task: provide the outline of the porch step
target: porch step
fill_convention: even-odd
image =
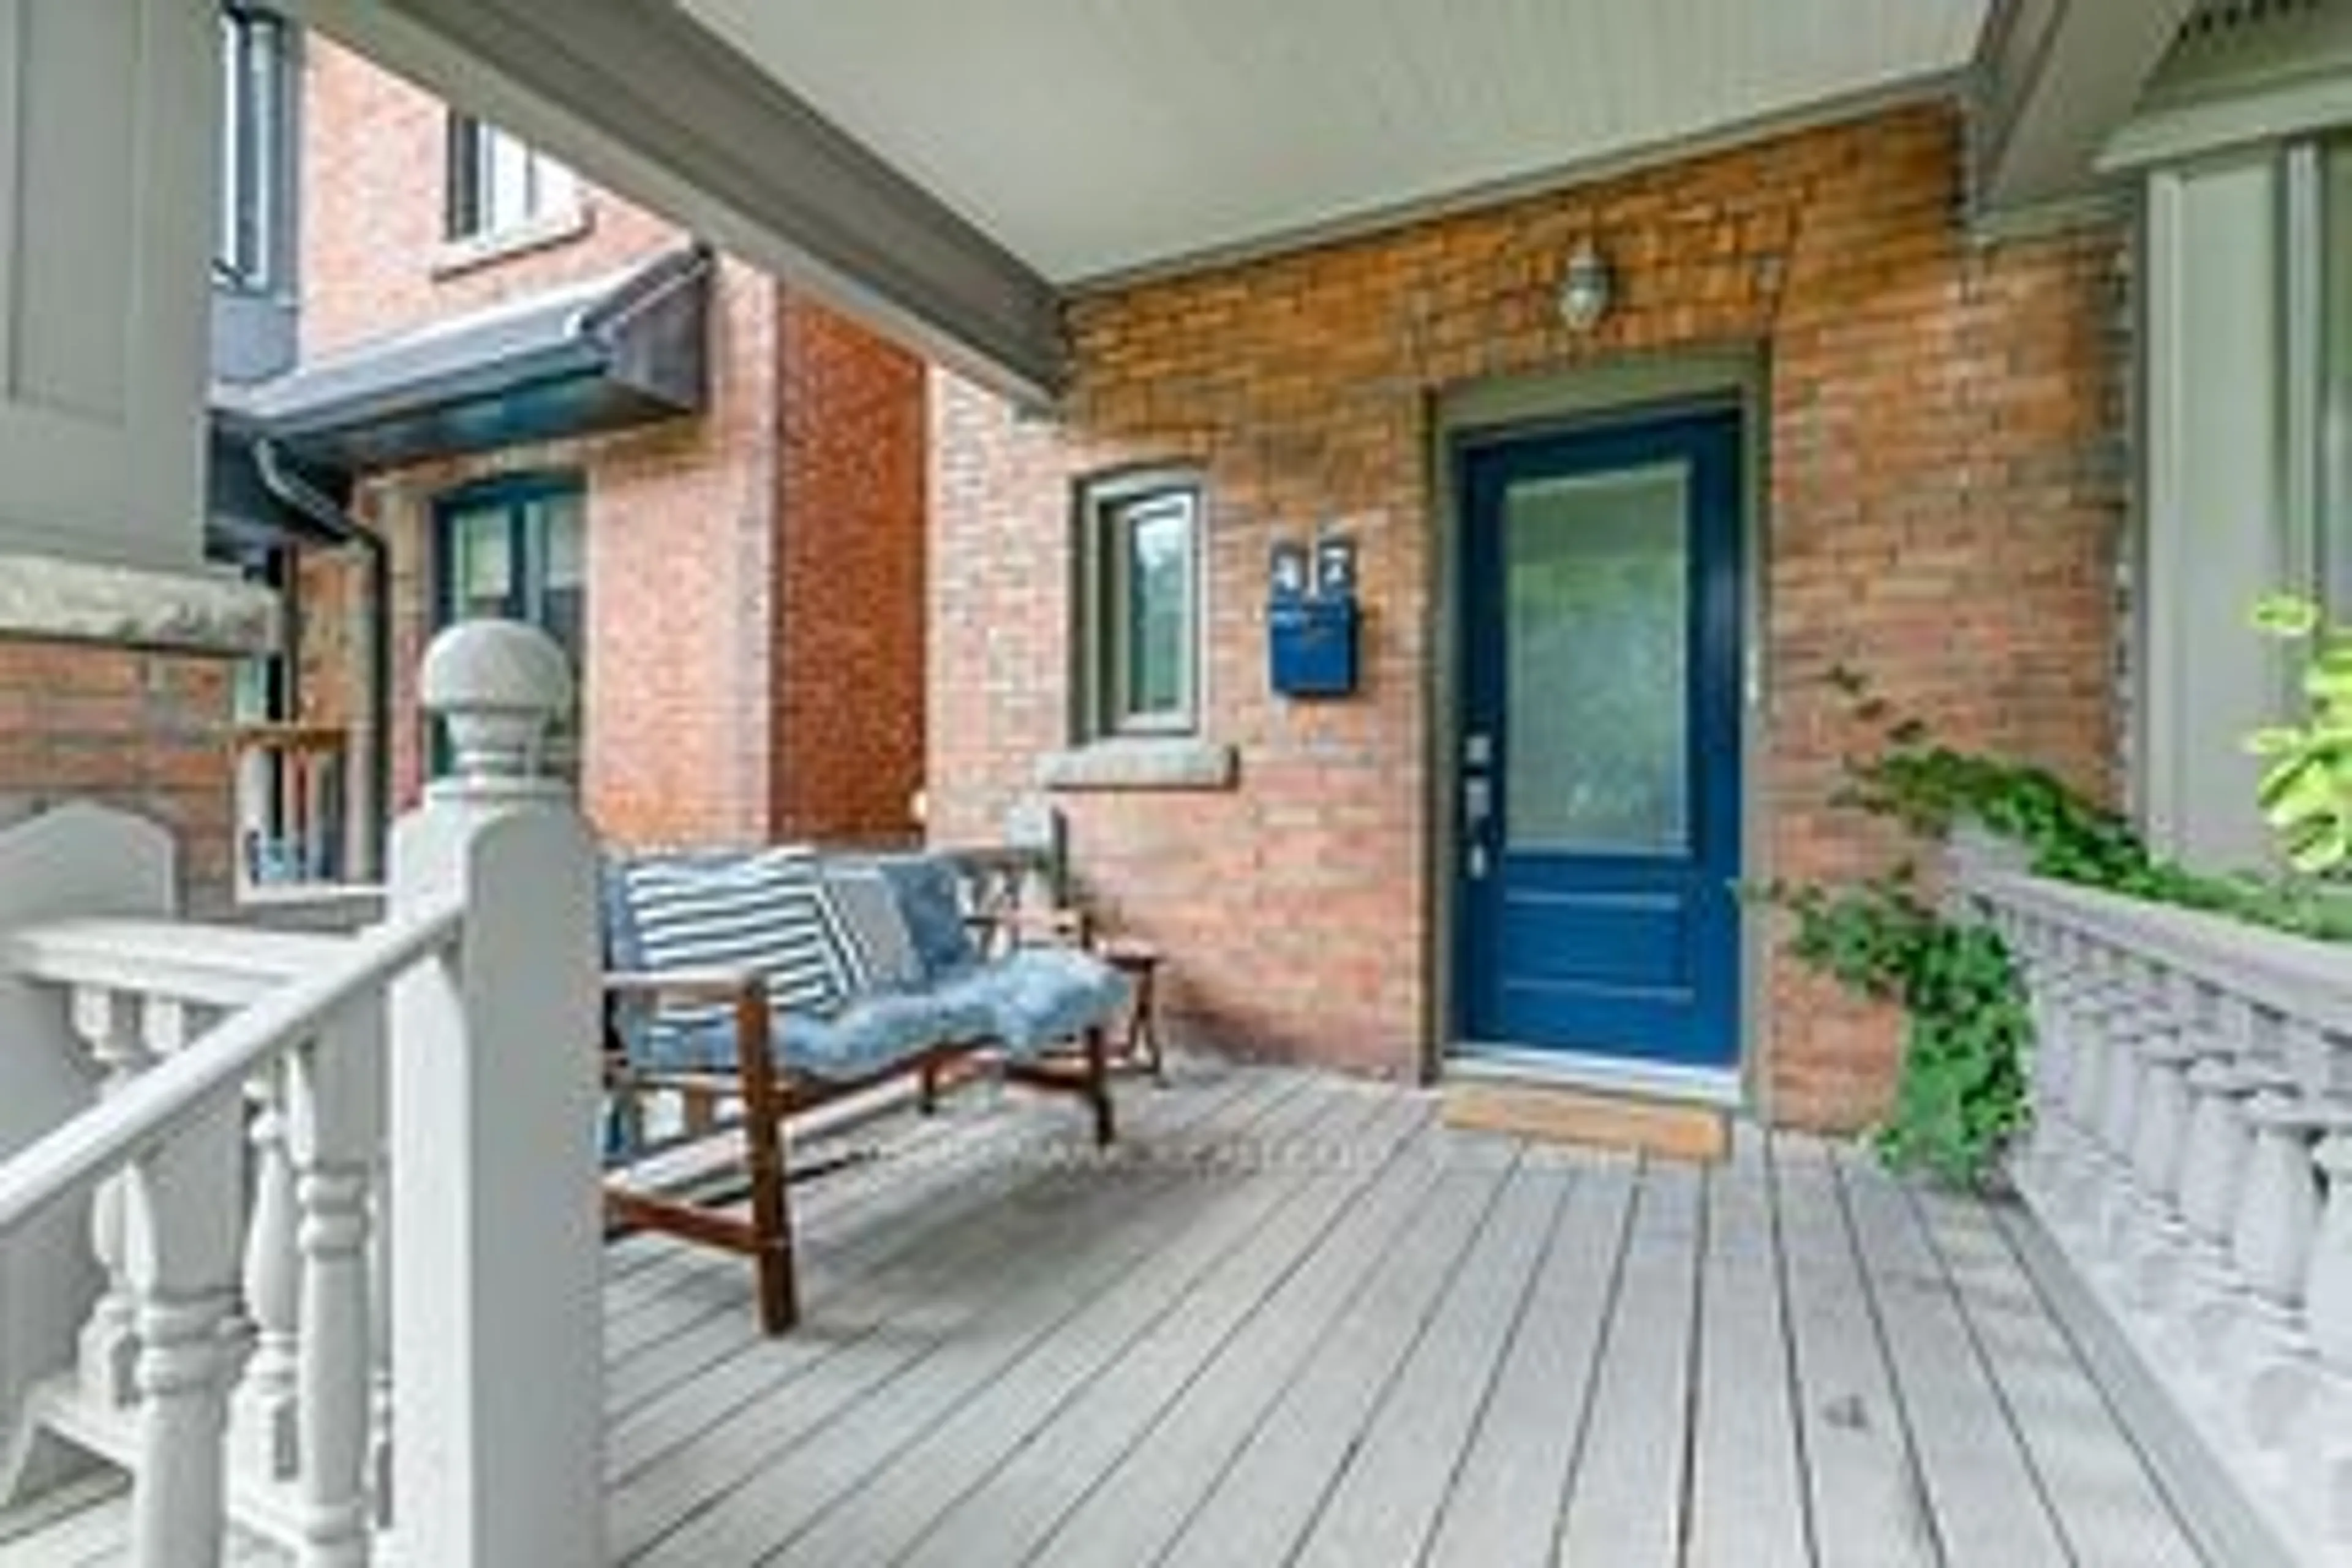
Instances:
[[[1720,1108],[1601,1093],[1533,1082],[1483,1080],[1448,1082],[1442,1091],[1444,1120],[1448,1126],[1531,1139],[1622,1149],[1687,1162],[1711,1163],[1724,1160],[1729,1150],[1729,1115]]]

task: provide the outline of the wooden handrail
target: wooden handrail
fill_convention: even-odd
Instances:
[[[413,918],[380,926],[352,939],[341,962],[271,992],[134,1079],[100,1103],[48,1132],[0,1165],[0,1237],[8,1237],[50,1205],[124,1164],[142,1148],[165,1138],[219,1095],[234,1092],[260,1064],[310,1033],[358,995],[377,988],[453,941],[464,921],[463,901],[452,899]]]

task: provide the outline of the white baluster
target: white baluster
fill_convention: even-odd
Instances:
[[[2249,1436],[2261,1447],[2271,1448],[2283,1441],[2310,1386],[2310,1348],[2301,1317],[2302,1296],[2319,1215],[2319,1195],[2312,1152],[2317,1131],[2310,1108],[2282,1089],[2266,1088],[2256,1094],[2248,1110],[2254,1138],[2232,1239],[2231,1260],[2247,1289],[2236,1298],[2236,1319],[2229,1327],[2222,1368],[2224,1399]]]
[[[2065,961],[2061,932],[2050,925],[2004,910],[2001,916],[2003,933],[2020,966],[2033,1027],[2033,1113],[2025,1156],[2019,1162],[2020,1186],[2039,1203],[2047,1199],[2064,1133],[2063,1117],[2074,1058],[2068,1007],[2074,980]]]
[[[2200,990],[2188,975],[2160,969],[2151,976],[2156,986],[2142,1047],[2142,1093],[2131,1154],[2137,1206],[2127,1226],[2125,1283],[2126,1300],[2144,1310],[2160,1312],[2170,1299],[2186,1248],[2186,1233],[2178,1205],[2190,1106],[2186,1075],[2198,1056],[2194,1042],[2200,1026]]]
[[[85,1396],[102,1406],[120,1407],[131,1405],[135,1394],[134,1371],[137,1343],[134,1305],[125,1268],[125,1177],[118,1175],[100,1183],[93,1194],[90,1223],[92,1252],[107,1281],[79,1335],[78,1365]],[[137,997],[103,989],[77,987],[69,1004],[75,1032],[88,1046],[103,1074],[100,1090],[101,1097],[117,1093],[150,1064],[151,1056],[143,1037],[144,1016]]]
[[[392,1351],[392,1196],[389,1166],[380,1142],[371,1181],[370,1335],[370,1423],[368,1483],[373,1504],[373,1523],[379,1531],[391,1531],[394,1521],[393,1472],[394,1405]],[[382,1074],[379,1068],[377,1091],[382,1094]]]
[[[2091,1044],[2084,1019],[2095,998],[2078,940],[2065,926],[2042,921],[2034,945],[2034,987],[2040,1003],[2033,1026],[2044,1061],[2044,1090],[2034,1119],[2034,1196],[2040,1212],[2052,1218],[2065,1205],[2066,1183],[2082,1150],[2082,1128],[2071,1114],[2078,1080],[2091,1074]]]
[[[2078,1058],[2069,1086],[2066,1114],[2071,1134],[2062,1191],[2061,1212],[2080,1258],[2086,1261],[2096,1258],[2112,1156],[2102,1137],[2105,1114],[2111,1100],[2111,1076],[2127,1070],[2128,1052],[2122,1040],[2126,1008],[2116,981],[2114,956],[2104,947],[2085,938],[2077,951],[2084,987],[2075,1015]]]
[[[2108,1048],[2096,1129],[2101,1172],[2093,1231],[2095,1263],[2118,1284],[2126,1257],[2130,1219],[2139,1201],[2132,1160],[2147,1068],[2144,1054],[2150,1027],[2147,968],[2129,952],[2116,951],[2107,955],[2112,973],[2113,1003],[2109,1015]]]
[[[2251,1004],[2229,993],[2216,993],[2193,1041],[2200,1053],[2187,1078],[2192,1106],[2180,1181],[2180,1211],[2186,1232],[2182,1265],[2166,1345],[2192,1367],[2210,1373],[2212,1357],[2235,1310],[2234,1296],[2244,1288],[2230,1257],[2234,1225],[2253,1140],[2245,1105],[2259,1082],[2248,1066],[2255,1015]]]
[[[2330,1541],[2352,1541],[2352,1142],[2339,1107],[2337,1129],[2321,1141],[2315,1156],[2326,1190],[2321,1221],[2313,1247],[2305,1300],[2305,1324],[2319,1363],[2318,1396],[2307,1405],[2291,1445],[2294,1497]]]
[[[251,1474],[273,1481],[292,1476],[296,1461],[296,1379],[299,1292],[295,1178],[287,1146],[285,1065],[274,1061],[256,1076],[249,1089],[256,1107],[248,1131],[253,1161],[253,1207],[247,1229],[243,1271],[244,1301],[255,1333],[254,1352],[239,1383],[232,1410],[234,1441],[240,1462]]]
[[[382,1011],[373,998],[352,1005],[328,1023],[317,1041],[299,1050],[290,1063],[290,1144],[299,1179],[302,1285],[299,1362],[300,1435],[299,1499],[303,1568],[361,1568],[369,1559],[368,1460],[371,1429],[369,1390],[373,1363],[367,1260],[369,1177],[381,1140]]]
[[[226,1098],[132,1163],[126,1191],[126,1267],[136,1305],[138,1334],[139,1454],[133,1491],[133,1561],[142,1568],[216,1568],[222,1558],[226,1518],[224,1455],[236,1289],[241,1238],[240,1104]]]

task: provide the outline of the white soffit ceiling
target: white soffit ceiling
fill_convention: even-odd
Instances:
[[[1949,73],[1971,59],[1988,0],[680,0],[688,10],[840,125],[1058,284],[1077,283],[1543,175]]]

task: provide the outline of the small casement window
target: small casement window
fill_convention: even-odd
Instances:
[[[523,621],[548,632],[568,656],[582,699],[549,735],[546,761],[551,772],[577,778],[582,752],[581,712],[584,710],[586,601],[584,490],[576,476],[507,478],[446,495],[436,507],[436,622],[441,626],[469,618],[496,617]],[[439,735],[435,736],[436,763],[444,761]]]
[[[257,293],[283,287],[289,261],[290,234],[286,218],[290,197],[293,126],[290,58],[286,24],[275,14],[243,4],[225,4],[217,20],[222,93],[214,274],[220,286],[240,292]]]
[[[479,120],[453,112],[448,122],[446,235],[452,241],[499,236],[562,217],[578,208],[578,179],[570,168],[501,129]]]
[[[1080,687],[1086,740],[1128,735],[1184,735],[1197,731],[1200,708],[1201,548],[1202,490],[1196,475],[1158,472],[1102,479],[1082,486],[1079,500],[1079,551],[1083,572]]]

